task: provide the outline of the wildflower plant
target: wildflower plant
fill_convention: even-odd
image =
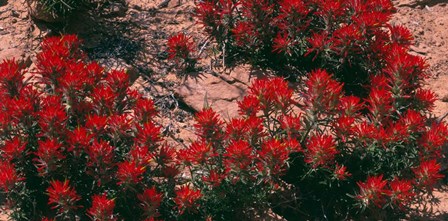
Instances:
[[[198,23],[209,36],[215,40],[227,61],[241,61],[248,62],[261,66],[287,71],[286,76],[297,75],[301,76],[317,68],[324,68],[346,83],[344,86],[355,92],[362,90],[358,83],[366,83],[369,74],[377,72],[384,68],[387,52],[390,44],[398,44],[406,47],[412,44],[413,37],[406,28],[388,23],[395,10],[390,0],[377,0],[371,1],[353,0],[281,0],[277,1],[269,0],[206,0],[197,2],[195,13]]]
[[[1,98],[0,149],[1,160],[0,167],[0,191],[7,199],[6,204],[12,212],[11,217],[15,220],[41,220],[44,216],[48,220],[86,220],[155,219],[160,216],[169,219],[182,219],[181,215],[188,215],[189,207],[194,204],[187,204],[178,210],[176,205],[183,200],[174,200],[178,190],[176,186],[179,165],[175,164],[175,150],[161,140],[160,129],[152,120],[157,114],[153,102],[129,87],[128,73],[116,70],[107,71],[94,62],[88,62],[84,53],[79,48],[80,42],[75,35],[66,35],[61,37],[51,37],[43,40],[42,51],[37,54],[37,71],[25,78],[26,71],[15,60],[5,60],[0,65],[0,94]]]
[[[179,34],[171,36],[168,40],[167,44],[168,48],[168,59],[175,61],[176,65],[184,71],[189,71],[194,70],[196,64],[198,59],[195,55],[196,45],[192,37],[187,35],[183,33],[179,33]]]
[[[94,2],[93,0],[37,0],[43,7],[46,11],[54,15],[59,16],[66,16],[73,12]]]
[[[239,103],[239,116],[225,121],[210,107],[196,113],[194,126],[197,137],[184,148],[170,147],[160,132],[161,126],[154,122],[157,112],[152,101],[130,88],[127,72],[117,70],[105,70],[95,62],[89,61],[79,47],[81,43],[75,35],[46,38],[37,57],[37,72],[28,74],[15,60],[4,60],[0,66],[0,190],[12,212],[11,217],[16,220],[235,220],[254,218],[271,209],[289,219],[398,219],[412,210],[412,206],[430,193],[441,178],[440,167],[441,150],[448,137],[448,126],[431,119],[436,94],[421,86],[427,75],[425,60],[408,52],[413,39],[406,28],[386,24],[394,8],[388,0],[363,1],[243,0],[208,0],[197,3],[197,14],[208,33],[230,52],[246,53],[252,58],[277,59],[304,69],[302,81],[293,88],[282,77],[255,79],[246,95]],[[169,40],[169,58],[189,63],[194,47],[190,37],[179,35]]]

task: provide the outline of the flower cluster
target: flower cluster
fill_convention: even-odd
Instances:
[[[184,148],[171,147],[161,134],[161,126],[154,122],[157,112],[152,101],[131,88],[127,73],[119,70],[105,70],[95,62],[87,61],[76,35],[46,38],[37,57],[37,71],[25,79],[26,70],[13,60],[5,60],[0,65],[0,189],[18,220],[174,220],[239,220],[256,216],[270,209],[295,219],[363,219],[367,217],[394,217],[405,212],[425,194],[430,192],[441,178],[439,161],[442,148],[448,138],[448,125],[428,118],[435,99],[434,93],[422,87],[427,66],[424,60],[408,53],[413,38],[405,28],[387,25],[393,6],[388,0],[363,1],[349,0],[334,1],[300,0],[207,0],[198,2],[197,13],[208,32],[221,43],[254,53],[271,53],[277,57],[299,62],[312,61],[303,69],[310,69],[294,89],[281,77],[254,80],[245,97],[239,103],[239,117],[225,120],[210,107],[196,113],[194,126],[197,137]],[[170,58],[189,62],[194,47],[190,37],[181,34],[170,38],[168,45]],[[347,74],[341,70],[354,70]]]
[[[238,59],[244,59],[262,65],[273,67],[293,66],[300,69],[299,73],[312,70],[317,67],[326,68],[337,76],[346,75],[346,81],[363,81],[368,74],[383,68],[386,52],[390,50],[390,45],[411,46],[413,38],[409,31],[405,27],[388,24],[392,14],[396,10],[390,0],[357,1],[347,0],[281,0],[277,1],[263,0],[206,0],[197,2],[195,14],[199,23],[207,34],[215,39],[221,48],[226,48],[224,56],[243,55]],[[350,76],[356,72],[361,78]]]
[[[13,217],[19,220],[41,220],[44,216],[48,221],[53,218],[63,220],[120,220],[129,217],[153,220],[163,214],[163,219],[176,220],[195,212],[197,204],[192,196],[177,190],[179,167],[175,162],[176,150],[162,141],[160,128],[153,120],[157,113],[153,102],[131,88],[127,73],[119,70],[106,71],[95,62],[88,62],[84,53],[79,48],[81,43],[75,35],[66,35],[61,37],[52,37],[45,39],[42,45],[42,51],[37,54],[36,72],[25,78],[26,71],[15,60],[5,60],[0,65],[0,97],[2,101],[0,105],[0,153],[1,157],[0,170],[0,191],[6,195]],[[192,188],[192,192],[200,195],[200,190]]]
[[[195,48],[196,46],[194,41],[191,36],[188,36],[183,33],[178,34],[170,37],[167,42],[168,50],[168,59],[173,60],[186,71],[194,68],[198,58],[194,56]]]

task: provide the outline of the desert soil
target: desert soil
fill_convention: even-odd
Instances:
[[[34,67],[35,56],[41,42],[44,37],[61,33],[76,33],[84,40],[84,50],[89,53],[90,58],[95,59],[108,68],[126,69],[130,73],[134,86],[153,99],[161,112],[159,123],[164,126],[164,133],[171,137],[171,141],[184,146],[194,136],[192,126],[192,113],[207,105],[211,106],[226,118],[234,117],[237,111],[236,101],[242,97],[251,81],[258,76],[272,74],[253,69],[245,64],[231,69],[223,68],[220,61],[212,49],[212,42],[208,41],[195,23],[193,16],[194,0],[172,0],[166,5],[161,4],[166,0],[128,0],[124,3],[111,4],[104,9],[101,15],[79,15],[66,23],[57,25],[34,20],[29,14],[25,0],[0,0],[0,60],[14,58],[20,60],[32,71]],[[393,0],[398,10],[391,23],[404,25],[411,30],[415,38],[415,44],[412,48],[412,53],[425,57],[430,65],[431,78],[426,82],[426,87],[431,88],[438,96],[434,113],[437,118],[448,112],[448,41],[448,0]],[[166,60],[166,38],[180,31],[190,34],[203,51],[199,65],[200,70],[197,74],[179,75],[174,65]],[[448,191],[443,191],[447,187],[443,185],[435,194],[437,203],[430,216],[418,218],[424,220],[448,220]],[[6,216],[0,214],[0,221],[7,220]]]

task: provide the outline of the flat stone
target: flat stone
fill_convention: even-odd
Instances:
[[[222,79],[212,75],[201,75],[197,77],[188,77],[184,83],[175,91],[177,96],[185,102],[189,106],[195,110],[198,111],[202,110],[205,106],[209,106],[224,117],[236,117],[238,112],[238,106],[236,101],[242,98],[246,94],[247,86],[241,83],[230,84]]]

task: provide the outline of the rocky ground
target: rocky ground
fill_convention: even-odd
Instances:
[[[126,69],[131,75],[135,87],[152,97],[161,111],[160,124],[165,126],[164,132],[170,135],[174,143],[185,144],[193,136],[192,127],[192,113],[209,104],[222,115],[229,118],[236,115],[236,101],[243,96],[251,80],[261,75],[270,74],[242,65],[231,69],[222,67],[220,60],[212,48],[213,43],[206,39],[197,26],[192,15],[194,4],[194,0],[127,0],[105,6],[102,14],[94,15],[78,15],[66,23],[55,25],[32,19],[28,12],[26,0],[0,0],[0,59],[15,58],[20,60],[32,71],[34,67],[34,56],[43,37],[61,32],[78,34],[84,41],[84,50],[88,52],[91,58],[110,68]],[[436,92],[439,97],[434,112],[436,116],[441,116],[448,112],[448,22],[448,0],[394,0],[398,10],[392,22],[407,26],[415,36],[415,44],[411,52],[425,57],[431,66],[430,71],[432,76],[427,82],[427,86]],[[180,31],[190,34],[194,38],[202,52],[199,67],[201,72],[185,75],[179,74],[174,65],[166,60],[166,38]],[[421,218],[427,220],[448,220],[448,192],[442,190],[435,193],[437,204],[430,216]],[[0,216],[0,221],[7,218]]]

